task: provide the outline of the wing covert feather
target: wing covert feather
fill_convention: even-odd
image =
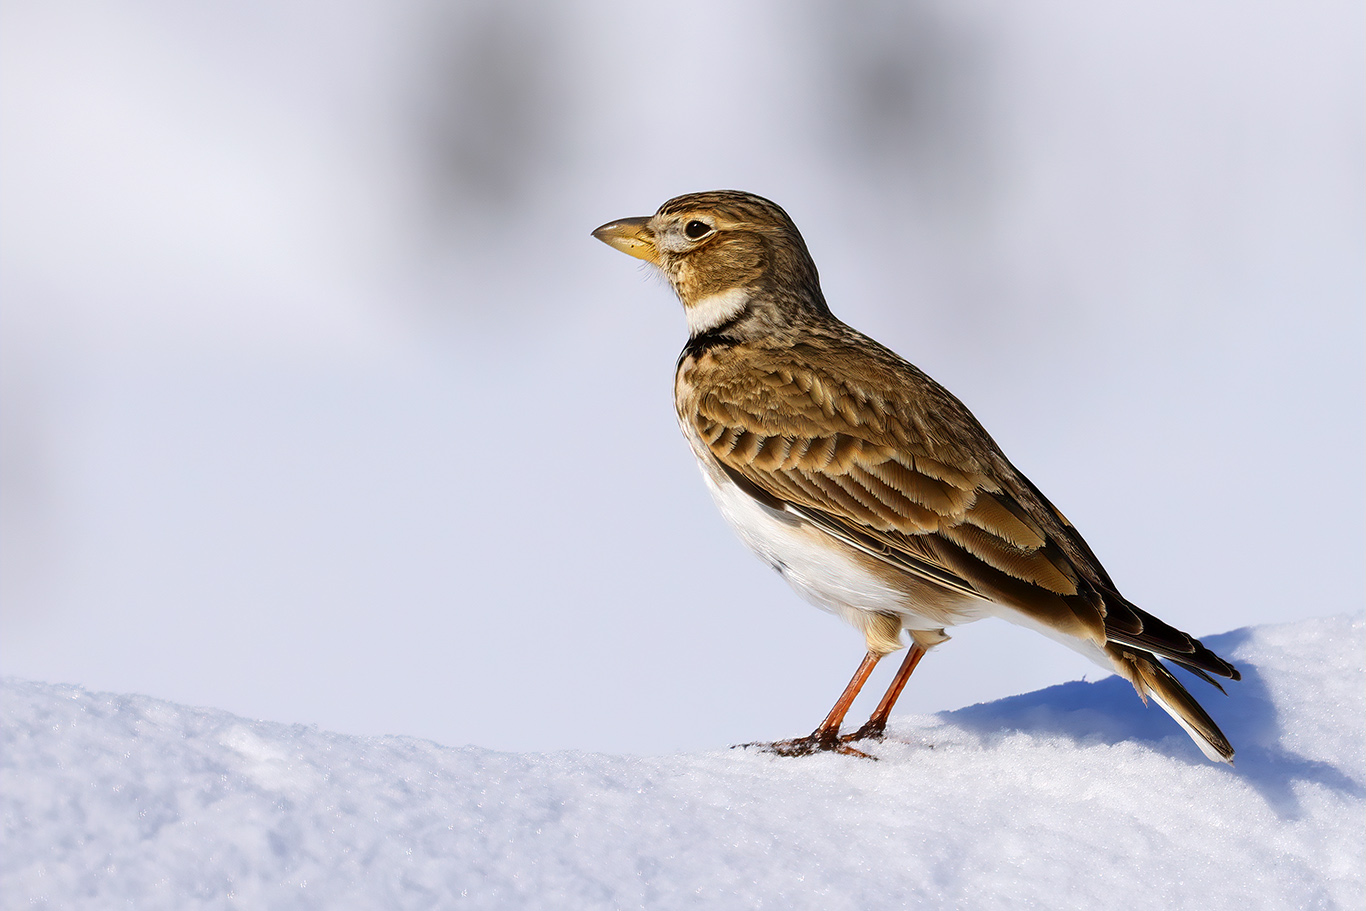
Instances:
[[[678,413],[722,469],[772,506],[795,510],[830,535],[885,563],[950,590],[1007,605],[1046,626],[1104,644],[1110,638],[1221,676],[1236,676],[1236,670],[1185,635],[1124,600],[1089,547],[1062,514],[1009,461],[964,405],[923,373],[882,346],[849,330],[845,337],[746,345],[742,355],[723,348],[680,361]],[[838,364],[839,375],[818,368],[822,363]]]
[[[1080,577],[1056,546],[1048,548],[1049,532],[1031,520],[1025,509],[1003,506],[1005,495],[987,463],[977,456],[966,457],[933,441],[955,438],[950,427],[937,427],[931,413],[904,414],[910,407],[814,371],[775,367],[755,376],[752,362],[743,376],[713,377],[689,414],[697,434],[723,468],[762,491],[809,514],[820,514],[822,527],[844,539],[857,539],[892,563],[933,561],[937,569],[958,579],[959,586],[976,592],[971,575],[949,566],[933,547],[910,546],[917,536],[939,535],[963,555],[957,562],[973,559],[1005,576],[1057,595],[1077,595]]]

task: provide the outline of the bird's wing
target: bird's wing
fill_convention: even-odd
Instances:
[[[1034,515],[1039,504],[1023,503],[999,475],[1013,470],[963,405],[919,372],[894,378],[899,397],[882,393],[875,376],[849,371],[854,362],[843,360],[841,379],[811,369],[809,359],[799,367],[773,351],[767,364],[751,350],[743,370],[713,372],[697,390],[687,418],[722,468],[754,496],[801,514],[829,534],[900,569],[959,592],[1010,606],[1049,626],[1105,644],[1105,606],[1059,544],[1054,528]],[[951,441],[983,439],[985,451],[972,452]],[[963,422],[972,423],[965,436]]]
[[[797,347],[747,350],[743,364],[719,358],[694,390],[686,415],[723,470],[752,495],[774,507],[792,510],[833,536],[890,565],[950,589],[1014,608],[1032,622],[1103,645],[1109,640],[1174,660],[1214,683],[1205,672],[1238,680],[1237,670],[1191,637],[1125,600],[1079,533],[1025,476],[1014,468],[964,405],[918,369],[868,339],[838,351],[839,377],[811,368],[823,358]]]

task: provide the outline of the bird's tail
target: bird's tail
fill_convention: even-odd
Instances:
[[[1191,737],[1204,754],[1211,760],[1233,763],[1234,749],[1218,726],[1175,676],[1151,653],[1140,652],[1111,643],[1105,649],[1145,701],[1149,696],[1174,719]]]

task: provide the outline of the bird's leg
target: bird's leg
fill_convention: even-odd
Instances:
[[[915,668],[928,650],[918,643],[913,643],[891,684],[867,722],[855,732],[840,739],[844,743],[870,738],[881,739],[890,713]]]
[[[828,750],[869,758],[867,754],[844,744],[839,737],[840,726],[851,705],[882,656],[869,650],[839,698],[826,717],[811,735],[804,737],[762,745],[773,752],[786,756],[800,756]]]

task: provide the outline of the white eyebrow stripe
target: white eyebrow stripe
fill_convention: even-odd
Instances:
[[[728,322],[737,316],[744,310],[750,299],[750,293],[745,289],[736,287],[700,298],[692,304],[685,307],[685,313],[691,335],[695,336]]]

